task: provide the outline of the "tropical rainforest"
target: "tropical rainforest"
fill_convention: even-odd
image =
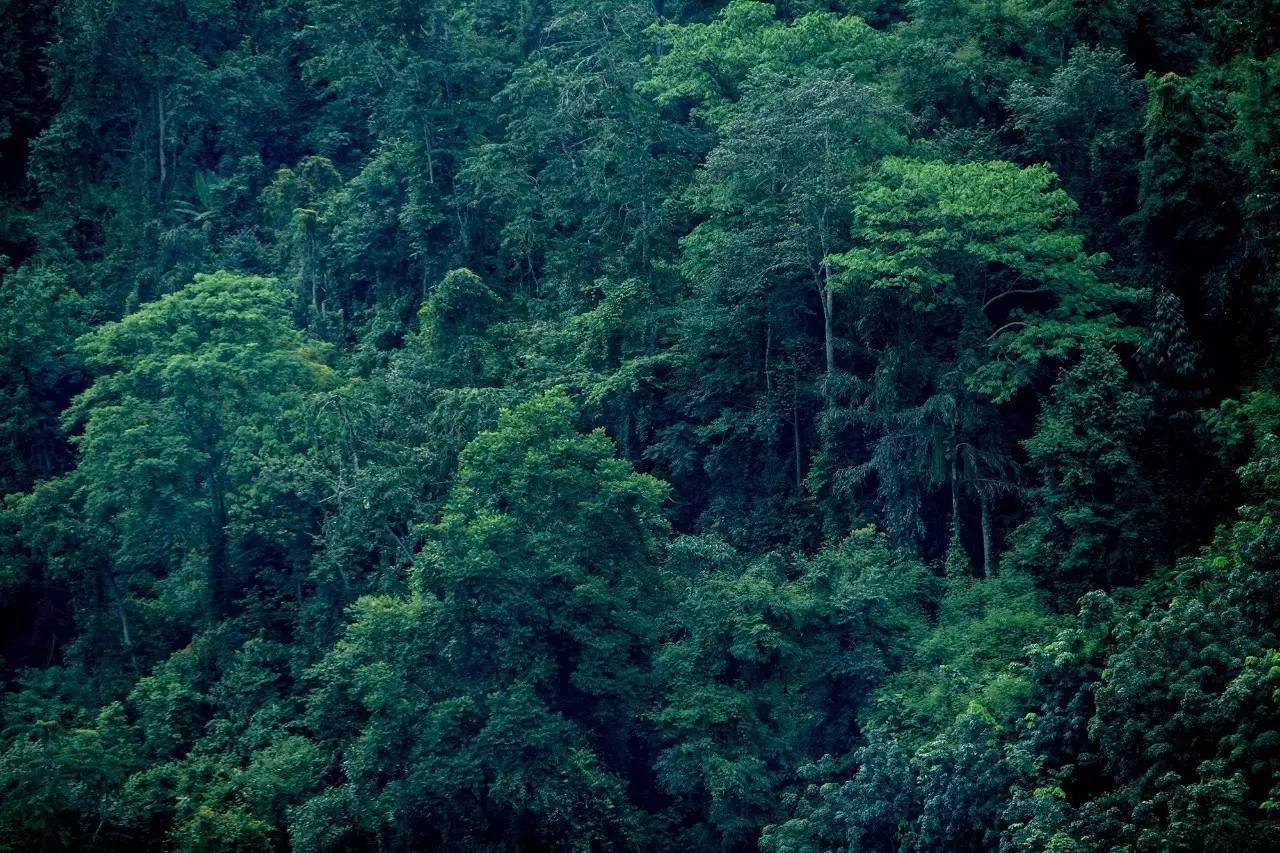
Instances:
[[[1280,6],[1262,0],[0,0],[0,851],[1005,851],[1265,851],[1280,847]]]

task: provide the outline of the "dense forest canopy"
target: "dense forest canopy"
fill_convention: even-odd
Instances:
[[[1259,0],[0,0],[0,851],[1058,851],[1266,851],[1280,845],[1280,7]]]

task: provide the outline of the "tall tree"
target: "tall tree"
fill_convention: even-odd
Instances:
[[[1069,219],[1077,208],[1047,168],[999,162],[953,164],[889,158],[855,196],[852,249],[833,256],[840,288],[856,306],[858,340],[868,353],[874,371],[861,406],[881,424],[882,440],[900,444],[902,414],[942,393],[956,413],[939,419],[906,418],[905,424],[918,449],[883,447],[882,462],[873,466],[885,511],[902,538],[919,540],[918,508],[898,505],[900,495],[916,501],[922,489],[892,485],[904,479],[922,484],[924,491],[947,482],[953,495],[959,492],[959,460],[968,461],[984,519],[991,511],[992,493],[1015,457],[1013,428],[992,426],[1016,421],[1016,404],[1045,389],[1053,368],[1076,358],[1086,344],[1134,342],[1136,331],[1121,324],[1120,315],[1137,294],[1106,281],[1102,272],[1105,258],[1089,254]],[[947,473],[893,471],[894,464],[919,465],[920,453],[939,460]],[[859,481],[828,466],[832,485]],[[984,567],[993,568],[989,530],[984,535]],[[914,424],[933,423],[933,448]]]
[[[78,349],[97,378],[70,406],[63,420],[73,430],[79,465],[71,476],[87,519],[100,526],[109,544],[112,584],[127,585],[133,573],[173,572],[192,556],[204,564],[203,582],[210,618],[225,612],[247,580],[235,552],[246,544],[239,537],[253,527],[255,510],[280,486],[267,475],[273,460],[296,448],[299,416],[304,395],[328,383],[330,370],[291,325],[285,291],[276,280],[223,273],[199,275],[185,289],[147,304],[119,322],[103,325],[81,339]],[[278,546],[287,543],[287,527],[275,529]]]
[[[358,820],[373,833],[389,832],[399,845],[491,846],[568,845],[581,840],[598,848],[639,844],[636,807],[622,778],[643,765],[646,728],[634,711],[650,701],[646,662],[669,594],[657,567],[669,528],[661,510],[668,489],[652,477],[635,473],[600,429],[584,435],[573,428],[574,406],[561,394],[548,392],[502,413],[496,429],[479,434],[463,451],[457,479],[415,567],[413,591],[408,598],[366,598],[356,605],[354,622],[318,671],[322,686],[313,700],[315,727],[341,749],[347,791],[378,806]],[[393,754],[399,769],[388,776],[383,763]]]

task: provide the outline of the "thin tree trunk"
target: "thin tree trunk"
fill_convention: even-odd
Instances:
[[[800,435],[798,421],[798,396],[794,383],[793,385],[792,429],[793,435],[794,467],[795,486],[798,495],[801,491],[802,484]]]
[[[157,93],[158,123],[158,154],[159,176],[159,194],[162,198],[167,177],[167,172],[165,151],[166,117],[164,94],[163,88],[158,88]]]
[[[824,317],[824,349],[826,374],[828,382],[832,379],[835,368],[834,364],[833,297],[829,268],[824,262],[823,266],[824,276],[824,283],[821,290],[821,299]]]
[[[958,536],[960,527],[959,504],[959,489],[957,473],[957,451],[953,448],[949,474],[950,484],[951,510],[951,526],[954,535]]]
[[[434,153],[432,141],[432,131],[429,123],[424,122],[424,135],[425,151],[427,159],[428,177],[428,183],[435,185],[435,174]]]
[[[823,311],[824,327],[824,348],[826,379],[826,402],[830,403],[831,383],[834,372],[834,293],[831,278],[831,269],[828,259],[829,251],[827,237],[827,228],[829,208],[824,207],[818,223],[818,238],[822,257],[820,262],[821,278],[819,285],[819,293]],[[830,161],[830,141],[829,134],[824,133],[824,144],[828,164]],[[823,174],[830,174],[825,169]]]
[[[992,533],[990,497],[984,494],[980,496],[981,510],[981,521],[983,552],[983,565],[984,577],[991,578],[995,576]]]
[[[121,628],[122,640],[125,649],[131,649],[132,645],[131,633],[122,595],[114,571],[109,571],[106,576],[116,609]]]
[[[772,390],[771,367],[770,365],[772,342],[772,321],[770,317],[766,322],[766,337],[764,355],[764,375],[766,390],[767,394],[772,395]]]
[[[318,292],[317,277],[311,263],[308,261],[308,276],[310,280],[311,288],[311,306],[313,319],[319,315],[320,309],[318,298]],[[308,255],[312,250],[308,245]]]
[[[209,482],[211,506],[209,540],[209,552],[207,582],[210,612],[214,618],[221,615],[225,594],[224,588],[227,559],[226,524],[226,512],[224,498],[215,474],[210,476]]]

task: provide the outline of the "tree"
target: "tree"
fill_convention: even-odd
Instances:
[[[924,625],[923,603],[929,584],[921,565],[889,549],[884,536],[866,528],[809,559],[793,561],[774,553],[747,563],[714,539],[676,540],[667,565],[689,588],[676,616],[677,633],[662,649],[654,665],[666,695],[657,716],[667,745],[655,762],[664,787],[680,798],[683,809],[697,812],[713,834],[710,840],[691,833],[689,844],[737,849],[754,844],[764,826],[779,819],[803,782],[794,775],[795,768],[830,754],[842,755],[859,737],[859,717],[874,689],[904,664]]]
[[[137,764],[137,745],[119,702],[94,710],[91,698],[72,687],[67,690],[58,670],[46,670],[27,677],[18,690],[7,695],[0,720],[4,748],[0,756],[0,844],[20,849],[75,850],[94,844],[121,784]]]
[[[601,430],[582,435],[573,428],[573,405],[560,393],[546,393],[502,413],[496,429],[479,434],[463,451],[456,480],[415,567],[411,595],[361,599],[343,638],[316,671],[322,685],[312,700],[317,736],[334,741],[343,758],[346,789],[373,805],[359,820],[363,832],[390,832],[399,844],[510,845],[589,843],[602,847],[638,844],[637,810],[621,778],[643,760],[647,734],[637,711],[649,701],[647,663],[667,598],[664,579],[656,570],[668,528],[662,510],[667,487],[619,459]],[[397,770],[388,776],[385,761],[393,754]]]
[[[1137,154],[1141,141],[1141,114],[1144,91],[1135,69],[1118,50],[1076,46],[1064,66],[1055,71],[1047,83],[1039,86],[1020,81],[1010,86],[1007,102],[1012,113],[1011,124],[1025,136],[1029,159],[1045,159],[1062,180],[1063,187],[1093,222],[1095,231],[1109,248],[1125,248],[1127,234],[1113,231],[1137,207]]]
[[[914,652],[865,699],[859,718],[863,738],[838,753],[811,762],[799,772],[808,785],[785,820],[767,828],[760,839],[767,850],[794,851],[834,846],[863,850],[988,849],[999,836],[1008,787],[1017,777],[1017,757],[1004,755],[1004,740],[1032,706],[1033,684],[1017,664],[1029,644],[1051,638],[1058,627],[1028,575],[1009,573],[984,581],[962,574],[947,577],[940,598],[926,597],[927,609],[937,614],[916,636]]]
[[[947,481],[957,495],[960,466],[951,462],[968,459],[984,519],[989,519],[995,494],[1007,487],[1014,453],[1007,424],[1013,403],[1044,387],[1053,367],[1075,359],[1086,345],[1132,343],[1136,334],[1118,316],[1137,295],[1100,277],[1104,258],[1086,253],[1082,238],[1068,223],[1076,208],[1048,169],[997,162],[952,164],[891,158],[855,193],[852,249],[832,256],[840,292],[847,293],[860,320],[855,329],[874,371],[862,406],[881,432],[872,461],[884,510],[903,539],[919,541],[913,504],[899,505]],[[925,458],[933,457],[947,474],[891,470],[895,460],[913,466],[922,455],[893,449],[903,436],[902,425],[933,423],[932,440],[912,429]],[[903,415],[933,399],[957,414],[938,419]],[[830,462],[825,473],[833,485],[859,480]],[[990,527],[984,534],[984,567],[993,570]],[[919,483],[907,489],[895,483]]]
[[[1136,389],[1113,350],[1096,347],[1087,351],[1079,363],[1064,373],[1054,387],[1051,399],[1042,413],[1036,433],[1025,442],[1029,465],[1037,474],[1037,484],[1028,491],[1030,518],[1011,535],[1010,563],[1027,568],[1035,567],[1044,573],[1046,581],[1069,602],[1090,589],[1128,583],[1136,577],[1142,559],[1155,549],[1147,539],[1153,529],[1151,510],[1155,497],[1131,449],[1141,444],[1149,403]]]
[[[240,580],[235,559],[258,506],[286,483],[274,484],[268,475],[273,459],[288,451],[298,437],[297,420],[305,394],[328,383],[330,371],[290,323],[286,295],[276,280],[222,272],[198,276],[185,289],[148,304],[119,322],[103,325],[82,338],[77,348],[97,378],[72,404],[63,418],[68,429],[83,428],[73,439],[80,462],[72,476],[87,519],[98,525],[109,542],[111,584],[125,588],[134,573],[168,573],[192,556],[205,565],[204,584],[210,617],[219,615],[233,602]]]
[[[27,490],[38,480],[61,472],[69,463],[69,450],[58,426],[58,413],[78,388],[81,371],[73,342],[84,329],[85,301],[67,281],[59,268],[50,265],[32,264],[9,270],[0,260],[0,303],[4,307],[0,329],[0,397],[4,414],[0,422],[0,458],[4,459],[0,485],[0,493],[13,493]]]
[[[888,53],[880,35],[857,19],[816,12],[786,23],[758,3],[732,3],[710,24],[668,29],[673,43],[644,85],[662,105],[689,101],[691,117],[708,126],[714,140],[686,197],[699,222],[681,241],[680,269],[693,297],[671,351],[672,362],[687,376],[682,402],[687,422],[671,432],[682,446],[668,454],[661,440],[655,454],[674,463],[694,449],[714,492],[728,482],[752,482],[747,471],[769,471],[771,480],[756,482],[772,498],[758,498],[750,488],[721,503],[703,509],[704,526],[771,544],[786,535],[766,519],[785,519],[794,512],[778,500],[789,487],[793,505],[804,501],[806,459],[812,451],[815,412],[831,408],[847,383],[844,372],[852,367],[842,332],[851,315],[840,306],[830,257],[848,247],[851,193],[879,157],[903,150],[909,117],[893,103],[876,75],[877,62]]]

